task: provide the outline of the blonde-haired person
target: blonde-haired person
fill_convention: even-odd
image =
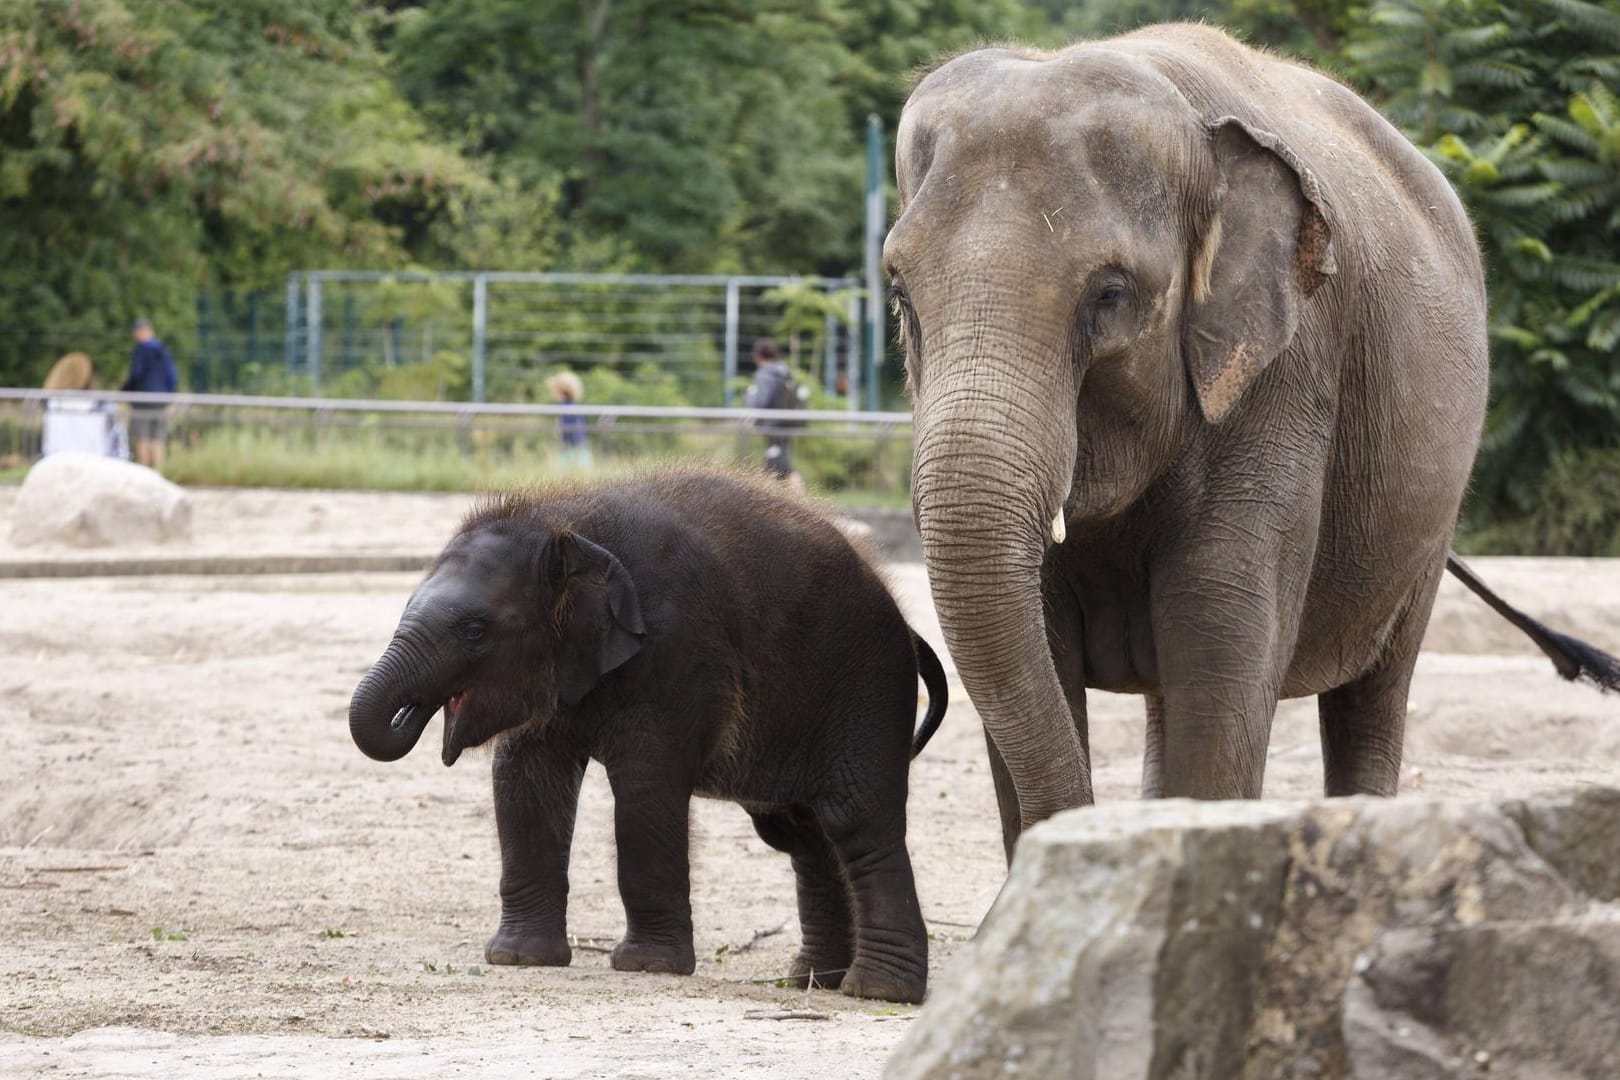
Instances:
[[[122,426],[118,424],[116,407],[109,403],[74,397],[52,397],[47,399],[42,424],[41,456],[67,452],[118,457],[128,457]],[[94,382],[93,364],[90,357],[82,352],[72,352],[62,357],[53,365],[44,382],[46,391],[82,391],[91,389]]]
[[[559,431],[563,446],[559,459],[562,466],[569,470],[588,471],[592,465],[592,458],[588,443],[588,420],[584,415],[562,415],[559,419]],[[584,397],[583,383],[578,375],[570,371],[560,371],[549,377],[546,384],[554,401],[560,406],[574,406],[582,402]]]

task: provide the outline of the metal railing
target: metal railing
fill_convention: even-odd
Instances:
[[[163,406],[168,422],[169,456],[165,472],[182,483],[233,486],[373,488],[400,490],[471,490],[506,487],[582,469],[605,476],[649,461],[696,460],[732,465],[760,465],[771,438],[788,438],[794,467],[817,492],[866,492],[886,499],[904,495],[910,471],[912,424],[910,413],[588,404],[489,403],[176,393],[164,394],[0,388],[0,468],[15,476],[42,453],[52,415],[65,416],[55,438],[83,438],[85,414],[103,413],[100,431],[109,449],[118,446],[119,407]],[[581,420],[590,459],[582,465],[564,439],[563,418]]]
[[[911,413],[890,411],[790,410],[711,407],[677,407],[620,405],[456,402],[380,400],[216,394],[123,392],[98,390],[54,390],[0,387],[0,401],[42,404],[49,400],[79,400],[117,404],[244,409],[288,410],[321,413],[425,414],[458,417],[530,417],[645,418],[669,421],[719,421],[746,428],[758,422],[801,423],[870,431],[870,437],[903,437],[892,429],[911,427]]]

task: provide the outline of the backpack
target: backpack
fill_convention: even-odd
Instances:
[[[795,410],[807,407],[809,392],[800,386],[791,371],[785,364],[775,363],[759,370],[745,397],[746,404],[751,408]],[[780,421],[758,421],[756,425],[773,431],[806,427],[806,420],[784,420]]]

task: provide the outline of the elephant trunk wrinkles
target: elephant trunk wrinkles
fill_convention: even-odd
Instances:
[[[1001,382],[994,397],[980,386],[939,388],[919,417],[913,494],[933,595],[945,637],[965,686],[1014,781],[1023,829],[1061,810],[1092,802],[1089,761],[1058,679],[1047,638],[1041,589],[1041,564],[1073,472],[1074,426],[1072,387],[1031,387]],[[958,368],[978,372],[1009,366],[983,361]]]
[[[355,743],[367,756],[380,761],[396,761],[414,748],[429,720],[442,702],[443,691],[433,669],[437,667],[405,635],[397,635],[383,654],[362,679],[352,697],[349,712],[350,733]],[[393,725],[397,715],[403,721],[397,728]]]

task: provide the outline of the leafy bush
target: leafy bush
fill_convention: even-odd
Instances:
[[[1601,448],[1561,452],[1541,477],[1537,495],[1529,513],[1459,534],[1459,547],[1478,554],[1566,555],[1620,558],[1620,445]]]
[[[1620,84],[1620,1],[1538,0],[1525,6],[1490,0],[1379,0],[1357,21],[1343,54],[1380,103],[1448,176],[1477,224],[1489,274],[1492,363],[1491,404],[1466,519],[1474,535],[1532,538],[1538,550],[1553,552],[1564,542],[1592,547],[1573,522],[1589,520],[1595,506],[1584,497],[1549,495],[1588,469],[1584,462],[1612,460],[1603,450],[1620,430],[1620,230]]]

